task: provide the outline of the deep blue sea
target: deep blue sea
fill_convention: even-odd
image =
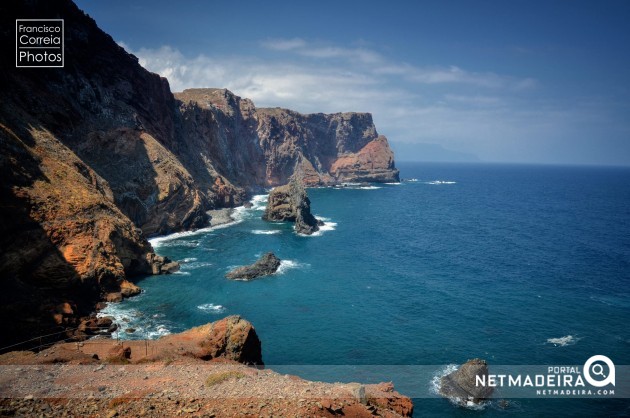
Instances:
[[[158,253],[181,262],[179,274],[146,277],[138,282],[145,292],[139,296],[110,306],[106,313],[113,314],[124,327],[137,329],[134,334],[120,333],[125,338],[157,337],[237,313],[253,323],[263,344],[263,359],[267,365],[458,365],[473,357],[485,358],[490,365],[583,364],[591,355],[604,354],[618,364],[630,364],[630,169],[515,165],[400,163],[402,183],[309,189],[313,213],[328,223],[322,232],[310,237],[296,235],[291,225],[261,221],[266,196],[255,196],[252,209],[238,208],[235,213],[237,222],[225,227],[175,235],[151,241]],[[619,416],[630,414],[630,400],[518,399],[506,410],[491,405],[478,411],[457,407],[442,398],[415,399],[416,416]],[[248,282],[227,280],[223,275],[235,266],[253,263],[262,253],[272,251],[284,262],[278,274]],[[406,384],[400,377],[382,376],[403,391]],[[334,374],[327,379],[345,381]]]

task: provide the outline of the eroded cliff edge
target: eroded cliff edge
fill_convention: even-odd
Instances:
[[[16,18],[64,18],[66,67],[41,69],[15,68],[11,60],[0,60],[0,171],[3,181],[0,187],[0,281],[0,347],[75,325],[79,316],[87,314],[107,293],[137,291],[126,279],[151,273],[151,247],[145,237],[207,226],[209,209],[241,205],[251,192],[286,183],[295,170],[301,171],[307,185],[321,185],[352,181],[397,181],[398,175],[386,138],[378,135],[370,114],[349,113],[304,115],[285,109],[257,109],[253,103],[222,89],[191,89],[173,96],[167,80],[142,68],[139,63],[69,0],[35,0],[27,2],[7,2],[0,5],[0,45],[3,51],[14,50]]]

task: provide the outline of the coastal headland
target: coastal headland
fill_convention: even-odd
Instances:
[[[132,416],[193,413],[210,416],[307,415],[410,416],[412,401],[394,392],[391,384],[374,385],[313,383],[242,364],[262,364],[261,344],[251,325],[233,317],[155,341],[120,342],[92,336],[110,330],[111,324],[92,315],[105,301],[114,302],[141,293],[133,278],[177,271],[177,263],[155,252],[146,238],[230,222],[230,209],[245,204],[254,193],[285,184],[298,171],[305,186],[321,186],[352,182],[391,182],[400,179],[387,138],[378,134],[369,113],[304,114],[281,108],[263,109],[225,89],[190,89],[173,95],[167,80],[146,70],[70,0],[35,1],[0,4],[3,20],[0,41],[3,50],[14,48],[13,20],[53,16],[65,20],[64,68],[21,70],[5,59],[0,62],[2,100],[0,104],[0,259],[0,347],[4,381],[12,388],[29,392],[0,402],[3,413],[26,414],[123,415]],[[74,374],[62,377],[63,368],[41,376],[43,366],[78,365]],[[205,393],[186,392],[196,386]],[[240,330],[226,337],[225,329]],[[95,389],[91,396],[81,390]],[[120,369],[137,365],[142,369]]]

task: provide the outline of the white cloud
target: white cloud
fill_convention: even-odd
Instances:
[[[521,78],[493,73],[469,71],[458,66],[421,67],[389,59],[376,51],[363,47],[356,48],[310,43],[300,38],[267,40],[262,42],[260,54],[246,57],[201,55],[189,58],[170,46],[132,51],[144,67],[167,78],[173,91],[196,87],[226,87],[241,96],[251,98],[258,107],[287,107],[305,113],[355,111],[372,113],[379,131],[389,137],[391,141],[438,143],[450,149],[473,153],[485,160],[503,160],[512,161],[543,160],[548,153],[546,141],[580,134],[580,122],[595,110],[563,109],[534,102],[526,96],[540,87],[535,78]]]

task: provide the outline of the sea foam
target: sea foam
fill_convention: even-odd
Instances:
[[[211,266],[214,264],[210,262],[202,262],[192,261],[194,262],[185,263],[180,265],[181,270],[190,270],[202,268]]]
[[[115,339],[155,339],[172,333],[167,323],[163,322],[164,314],[155,314],[150,317],[135,309],[131,308],[126,308],[124,304],[118,303],[108,303],[106,307],[97,314],[97,317],[109,317],[113,318],[113,322],[118,326],[117,330],[112,333],[111,337]],[[127,329],[135,329],[133,333],[126,332]]]
[[[429,181],[425,182],[425,184],[434,185],[447,185],[454,184],[458,183],[454,181],[440,180],[432,180],[434,181]]]
[[[276,272],[275,273],[276,275],[280,275],[285,273],[289,270],[293,269],[309,267],[310,265],[308,264],[300,263],[296,261],[292,260],[281,260],[281,262],[280,266]]]
[[[279,234],[283,231],[279,230],[252,230],[251,233],[253,234],[260,235],[264,235]]]
[[[199,305],[198,304],[197,309],[207,312],[216,313],[221,313],[225,312],[226,308],[224,306],[216,304],[208,303],[206,304]]]
[[[551,338],[547,339],[547,343],[552,344],[555,346],[560,346],[562,347],[576,344],[581,338],[576,338],[575,336],[571,335],[561,337],[557,338]]]
[[[432,394],[440,396],[441,378],[450,374],[458,370],[458,366],[454,364],[449,364],[444,367],[436,372],[431,380],[429,390]],[[450,402],[454,405],[458,407],[463,407],[467,409],[474,410],[483,410],[486,406],[490,405],[490,401],[483,401],[477,404],[469,400],[464,403],[462,399],[457,397],[452,398],[448,398]]]
[[[323,221],[324,225],[320,226],[319,225],[319,230],[310,235],[298,233],[299,236],[310,237],[317,237],[323,235],[324,232],[332,231],[336,229],[337,225],[337,223],[336,222],[324,221],[323,220],[323,219],[327,219],[329,218],[324,218],[317,216],[316,217],[316,218]]]

